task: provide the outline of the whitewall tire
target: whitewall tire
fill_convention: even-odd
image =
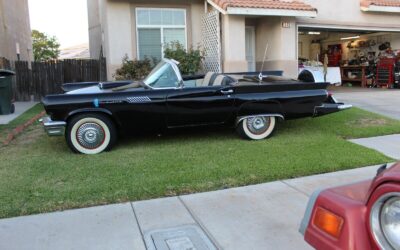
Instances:
[[[81,114],[71,119],[71,120],[68,124],[66,136],[67,142],[70,148],[75,152],[86,154],[95,154],[100,153],[111,148],[114,143],[116,139],[116,133],[114,125],[107,116],[100,114]]]
[[[273,132],[275,128],[276,123],[276,119],[275,117],[263,116],[254,116],[252,117],[246,118],[241,121],[240,122],[237,127],[237,130],[239,134],[243,137],[247,139],[256,140],[261,140],[266,138],[270,136]]]

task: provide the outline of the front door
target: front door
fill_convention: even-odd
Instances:
[[[249,26],[248,25],[245,29],[245,38],[246,54],[246,58],[248,66],[248,71],[250,72],[254,72],[256,71],[256,67],[255,48],[255,27]]]
[[[211,86],[207,87],[187,87],[170,92],[167,97],[167,126],[170,127],[192,126],[218,124],[222,124],[232,117],[234,105],[234,97],[233,88],[229,86]]]

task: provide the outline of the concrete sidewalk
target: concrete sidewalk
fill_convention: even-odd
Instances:
[[[382,153],[394,159],[399,160],[400,160],[400,134],[393,134],[395,135],[390,135],[374,137],[367,138],[355,139],[350,140],[351,142],[373,149]]]
[[[315,188],[328,187],[370,178],[374,176],[378,166],[363,168],[262,184],[210,192],[144,201],[79,209],[45,214],[4,219],[0,220],[0,249],[147,249],[189,249],[195,245],[200,249],[311,249],[303,240],[298,230],[309,196]]]
[[[0,115],[0,125],[8,124],[9,123],[31,108],[39,102],[16,102],[14,103],[15,107],[15,112],[12,114],[4,115]]]

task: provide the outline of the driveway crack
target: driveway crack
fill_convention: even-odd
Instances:
[[[310,195],[294,186],[290,184],[284,180],[281,180],[281,182],[285,184],[291,188],[301,193],[302,194],[303,194],[308,197],[310,196]]]
[[[140,224],[134,208],[133,203],[134,202],[130,202],[130,203],[134,217],[139,229],[143,243],[145,247],[146,249],[147,247],[147,246],[145,242],[143,231]]]
[[[216,247],[218,249],[223,249],[217,241],[202,222],[201,221],[187,205],[179,195],[178,197],[178,199],[182,204],[191,216],[193,219],[200,227],[205,233],[213,243]]]

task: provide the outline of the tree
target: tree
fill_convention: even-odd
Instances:
[[[56,37],[50,37],[46,35],[46,34],[36,30],[32,30],[32,40],[34,59],[36,61],[44,61],[58,58],[60,51],[59,49],[60,45]]]

